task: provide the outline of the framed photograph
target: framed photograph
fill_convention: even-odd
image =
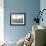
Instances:
[[[26,20],[25,13],[11,13],[10,16],[10,25],[14,25],[18,26],[21,25],[25,25],[26,24]]]

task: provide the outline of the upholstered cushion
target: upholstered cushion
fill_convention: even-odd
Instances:
[[[25,37],[23,38],[22,38],[17,42],[17,46],[23,46],[24,41]]]

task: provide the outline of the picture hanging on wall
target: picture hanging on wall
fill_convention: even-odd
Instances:
[[[10,25],[18,26],[22,26],[26,24],[26,18],[25,13],[11,13],[10,16]]]

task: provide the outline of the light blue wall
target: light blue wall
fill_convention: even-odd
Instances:
[[[41,20],[40,25],[41,25],[46,27],[46,10],[43,12],[42,18],[43,16],[43,23]],[[40,3],[40,10],[43,11],[41,10],[46,9],[46,4],[46,0],[41,0]]]
[[[35,14],[38,10],[39,12],[40,6],[40,0],[4,0],[4,27],[5,25],[4,30],[5,40],[10,41],[17,41],[21,38],[23,37],[30,31],[33,24],[33,20],[35,16],[36,18],[36,14]],[[21,13],[25,12],[26,14],[26,25],[24,26],[10,26],[10,13],[14,12],[13,13],[19,12],[17,13],[21,12],[19,13],[23,12]]]

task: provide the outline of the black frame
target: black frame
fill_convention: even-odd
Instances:
[[[10,25],[13,26],[22,26],[26,25],[26,16],[25,15],[27,14],[23,13],[10,13]],[[24,14],[24,24],[12,24],[11,22],[11,18],[12,14]]]

